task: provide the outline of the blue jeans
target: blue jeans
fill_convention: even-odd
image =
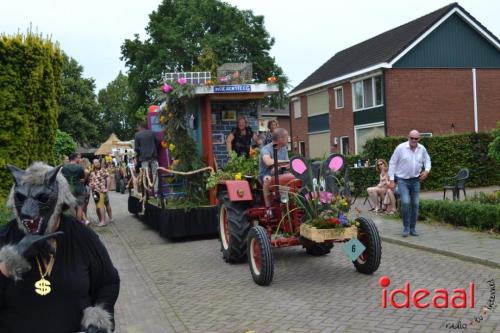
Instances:
[[[398,189],[401,200],[404,231],[415,231],[416,223],[418,215],[419,205],[419,198],[420,184],[419,179],[417,176],[416,178],[406,179],[397,178],[396,181],[397,181]]]

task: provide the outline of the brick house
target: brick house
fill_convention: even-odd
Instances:
[[[321,66],[290,92],[290,111],[292,147],[295,152],[310,157],[320,157],[330,152],[336,152],[344,154],[360,153],[366,140],[379,136],[406,135],[414,127],[427,136],[455,133],[490,130],[500,119],[500,40],[459,5],[454,3],[436,11],[339,52]]]

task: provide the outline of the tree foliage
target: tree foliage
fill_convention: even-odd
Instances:
[[[58,122],[60,130],[70,134],[81,146],[96,146],[103,140],[98,131],[99,117],[99,110],[95,93],[94,92],[95,86],[93,78],[83,78],[83,67],[73,58],[64,55],[63,70],[62,77],[63,93],[61,98]]]
[[[68,156],[76,151],[77,147],[77,144],[70,134],[59,130],[57,131],[55,142],[53,150],[54,150],[54,156],[56,160],[56,164],[63,160],[64,155]]]
[[[34,161],[41,160],[52,164],[54,162],[53,149],[57,126],[58,102],[61,95],[61,76],[63,59],[59,47],[50,40],[29,31],[24,35],[20,34],[12,36],[0,35],[0,183],[0,203],[6,195],[12,183],[12,178],[5,166],[8,162],[21,168],[25,168]]]
[[[106,88],[99,91],[98,100],[100,111],[100,132],[103,137],[109,137],[110,134],[115,133],[121,140],[129,140],[134,137],[135,127],[134,125],[137,121],[135,114],[129,107],[129,89],[127,76],[120,72],[114,80],[108,84]]]
[[[278,77],[282,89],[287,81],[282,71],[269,52],[275,41],[264,28],[264,16],[255,15],[249,10],[240,10],[226,3],[215,0],[164,0],[157,9],[150,14],[150,20],[146,29],[148,36],[143,42],[136,33],[134,39],[127,39],[122,46],[122,57],[129,69],[129,82],[134,93],[131,108],[136,110],[153,102],[154,97],[152,93],[162,80],[162,75],[167,72],[201,70],[214,72],[214,64],[220,65],[227,62],[248,62],[253,64],[254,79],[258,82],[265,82],[268,77],[273,76]]]

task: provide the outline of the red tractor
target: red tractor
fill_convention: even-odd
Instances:
[[[349,237],[327,240],[319,242],[313,241],[301,235],[301,225],[306,214],[302,205],[289,198],[307,198],[316,188],[316,192],[326,193],[339,194],[346,198],[350,195],[347,184],[339,187],[336,176],[343,172],[346,181],[348,170],[341,155],[332,154],[326,160],[308,168],[305,160],[299,157],[292,158],[286,167],[279,167],[275,162],[273,179],[270,187],[273,204],[271,208],[265,207],[262,188],[260,184],[252,190],[248,180],[230,180],[218,186],[218,205],[219,235],[223,259],[229,263],[243,262],[248,258],[249,266],[253,279],[258,285],[267,286],[272,282],[274,270],[272,247],[303,246],[308,254],[315,256],[329,254],[335,243],[345,243],[356,237],[363,245],[365,250],[352,261],[358,272],[370,274],[378,269],[381,256],[381,241],[377,228],[371,219],[364,217],[357,217],[353,232]],[[275,148],[274,153],[274,161],[277,161],[277,152]]]

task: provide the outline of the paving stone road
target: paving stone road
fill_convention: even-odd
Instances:
[[[221,258],[218,239],[200,239],[173,242],[162,238],[127,212],[127,196],[111,193],[115,222],[109,226],[96,230],[106,245],[122,279],[121,290],[116,309],[117,333],[193,332],[242,333],[252,331],[256,333],[275,332],[450,332],[500,332],[499,296],[495,300],[496,308],[485,315],[481,324],[469,325],[470,321],[478,315],[490,296],[490,290],[486,281],[493,278],[498,291],[500,283],[500,270],[433,253],[384,242],[380,269],[373,275],[358,274],[338,246],[325,257],[311,257],[299,248],[275,249],[275,277],[270,287],[258,287],[252,280],[247,264],[227,265]],[[377,281],[384,275],[390,277],[392,283],[387,289],[403,288],[406,280],[411,282],[411,290],[426,288],[432,291],[436,288],[444,288],[451,292],[456,288],[468,288],[470,280],[475,282],[475,309],[417,309],[413,306],[409,309],[381,308],[382,289]],[[459,322],[468,324],[468,329],[449,330],[444,325]]]

